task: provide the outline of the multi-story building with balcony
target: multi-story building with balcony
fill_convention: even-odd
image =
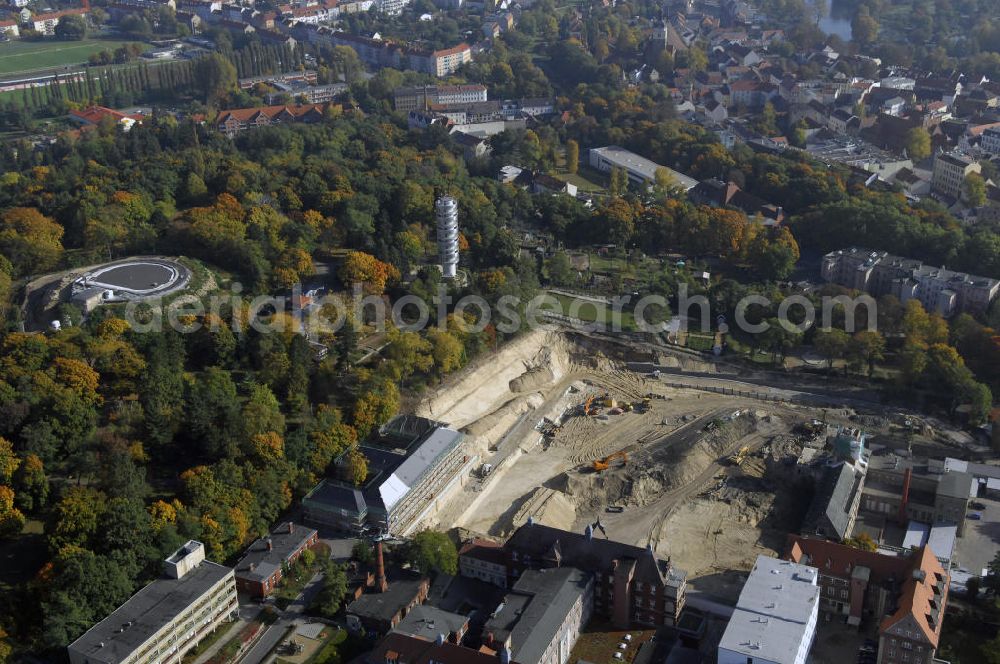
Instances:
[[[826,281],[869,293],[876,297],[888,294],[894,295],[902,302],[917,298],[926,310],[947,317],[959,312],[985,312],[1000,292],[1000,280],[925,265],[919,261],[861,248],[853,247],[832,252],[823,257],[820,276]]]
[[[222,624],[237,617],[239,607],[233,569],[205,560],[204,544],[191,540],[164,562],[164,576],[141,589],[117,609],[82,635],[67,648],[71,664],[178,664],[187,652]]]
[[[932,190],[957,200],[961,198],[966,177],[972,173],[981,173],[981,166],[977,161],[959,153],[937,154],[934,159],[932,182]]]

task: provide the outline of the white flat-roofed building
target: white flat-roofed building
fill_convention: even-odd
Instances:
[[[205,560],[204,544],[191,540],[165,561],[164,576],[141,589],[116,610],[81,636],[67,648],[71,664],[178,664],[186,653],[217,628],[237,615],[239,607],[233,569]]]
[[[697,185],[698,181],[679,172],[652,161],[618,146],[607,146],[598,148],[591,148],[589,152],[590,165],[600,171],[609,172],[615,167],[623,168],[628,174],[630,180],[637,184],[652,184],[656,182],[656,174],[658,170],[663,169],[669,174],[674,184],[685,192],[691,190]]]
[[[718,664],[805,664],[814,639],[817,625],[820,594],[817,568],[760,555],[741,592],[739,600],[718,648]]]

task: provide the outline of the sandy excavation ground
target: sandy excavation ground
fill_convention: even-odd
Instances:
[[[738,592],[743,580],[735,570],[748,570],[759,553],[778,555],[787,532],[797,530],[808,503],[809,490],[797,485],[794,463],[803,447],[789,432],[798,423],[822,416],[831,423],[846,422],[850,411],[838,412],[669,387],[662,380],[625,370],[624,348],[569,333],[534,331],[464,371],[462,375],[423,400],[416,412],[461,428],[471,438],[473,451],[496,468],[485,480],[471,482],[422,526],[505,536],[531,517],[539,523],[580,531],[599,519],[611,539],[653,548],[688,572],[694,587],[723,596]],[[577,414],[579,405],[590,395],[606,394],[618,401],[639,402],[648,393],[653,395],[649,412],[629,412],[588,417]],[[594,473],[591,462],[617,451],[627,452],[627,462],[617,457],[604,472]],[[688,370],[711,371],[711,365],[682,356],[668,359]],[[728,458],[744,446],[751,451],[744,466],[735,466]],[[563,425],[551,438],[538,429],[547,422]],[[664,357],[628,357],[632,360],[666,363]],[[607,512],[607,506],[622,506],[621,513]]]

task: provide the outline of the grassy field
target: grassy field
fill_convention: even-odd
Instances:
[[[113,51],[126,44],[134,42],[120,40],[86,39],[81,41],[60,41],[48,40],[35,42],[25,41],[12,41],[0,43],[0,75],[6,75],[29,72],[55,67],[85,63],[90,55],[105,50]],[[140,44],[144,50],[150,47],[145,44]]]
[[[558,313],[575,318],[586,323],[592,323],[596,322],[609,327],[613,326],[615,315],[613,308],[601,303],[569,297],[562,294],[548,294],[556,301],[546,300],[539,309]],[[624,306],[620,314],[620,321],[621,329],[627,331],[634,331],[638,329],[633,313],[628,306]]]

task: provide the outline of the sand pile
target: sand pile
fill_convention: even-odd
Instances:
[[[615,504],[641,507],[653,502],[665,493],[681,488],[696,478],[720,457],[728,453],[736,442],[758,430],[758,418],[752,414],[744,414],[734,421],[721,423],[688,445],[672,445],[654,446],[631,452],[626,466],[610,468],[602,473],[569,471],[558,478],[555,486],[571,496],[579,509],[599,509],[602,505]]]

